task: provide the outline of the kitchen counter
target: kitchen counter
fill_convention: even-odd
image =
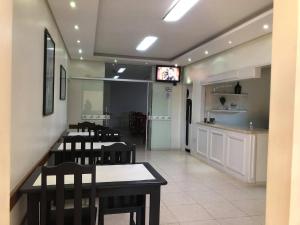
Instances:
[[[214,128],[222,129],[230,131],[243,133],[246,134],[261,134],[268,133],[268,129],[256,128],[251,129],[247,127],[241,127],[221,124],[215,123],[217,124],[212,124],[201,122],[196,123],[199,125],[206,126]]]

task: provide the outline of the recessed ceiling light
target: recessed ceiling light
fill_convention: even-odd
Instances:
[[[79,40],[77,40],[77,43],[80,44],[82,42]]]
[[[83,60],[83,57],[81,55],[80,60]]]
[[[154,36],[148,36],[144,38],[136,48],[136,50],[141,51],[146,51],[150,46],[154,44],[154,42],[156,42],[158,38]]]
[[[179,20],[195,5],[199,0],[175,0],[172,4],[171,9],[163,19],[164,21],[169,22],[175,22]]]
[[[175,67],[178,67],[178,64],[175,64]]]
[[[78,50],[79,54],[82,54],[82,49],[80,49]]]
[[[191,62],[193,60],[190,58],[188,58],[188,61]]]
[[[114,59],[114,63],[117,63],[118,62],[117,59]]]
[[[120,77],[117,75],[112,78],[117,79]]]
[[[70,7],[72,8],[76,8],[76,2],[74,1],[70,1]]]
[[[206,56],[207,54],[208,56],[209,52],[207,50],[204,52]]]
[[[74,25],[74,29],[77,30],[79,30],[79,26],[78,25]]]
[[[118,73],[123,73],[126,69],[127,68],[119,68]]]
[[[268,24],[264,24],[263,27],[263,29],[268,30],[269,29],[269,25]]]
[[[233,43],[230,39],[228,42],[229,46],[230,45]]]

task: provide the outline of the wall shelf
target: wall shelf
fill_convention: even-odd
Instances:
[[[212,95],[219,96],[248,96],[248,93],[234,94],[236,93],[228,93],[224,92],[226,93],[218,92],[212,92]]]
[[[214,109],[209,111],[212,111],[210,112],[221,113],[245,113],[248,111],[246,110],[224,110]]]

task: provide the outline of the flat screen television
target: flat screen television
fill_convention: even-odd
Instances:
[[[170,66],[157,66],[156,69],[156,81],[163,82],[177,83],[180,82],[181,70],[181,68],[180,67]]]

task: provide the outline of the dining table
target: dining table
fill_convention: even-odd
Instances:
[[[97,197],[110,197],[119,196],[142,195],[150,195],[149,212],[149,225],[159,225],[160,215],[160,205],[161,185],[167,185],[167,181],[159,174],[151,164],[147,162],[143,162],[143,163],[117,165],[100,165],[96,166],[96,187]],[[21,194],[27,194],[27,220],[29,225],[38,225],[40,220],[39,215],[39,205],[41,197],[41,167],[38,167],[24,183],[20,190]],[[55,184],[56,180],[55,177],[47,177],[47,182],[49,186],[47,190],[51,190],[55,191]],[[89,191],[90,187],[90,176],[87,175],[87,177],[83,177],[82,181],[83,183],[83,190]],[[65,179],[65,185],[68,189],[73,187],[74,178],[66,176]]]
[[[64,152],[64,143],[60,143],[54,147],[50,150],[50,153],[54,155],[54,161],[55,165],[56,165],[62,162],[64,158],[70,158],[73,153],[71,151],[71,143],[66,143],[66,149]],[[92,157],[96,157],[96,156],[100,157],[101,153],[101,150],[102,146],[110,146],[117,143],[126,145],[129,143],[123,142],[93,142],[92,147],[93,147],[91,152],[91,143],[86,141],[85,146],[85,154],[87,158]],[[82,151],[82,148],[81,143],[76,143],[75,148],[76,148],[75,153],[75,155],[80,155],[80,151]],[[135,158],[135,149],[132,150]]]

